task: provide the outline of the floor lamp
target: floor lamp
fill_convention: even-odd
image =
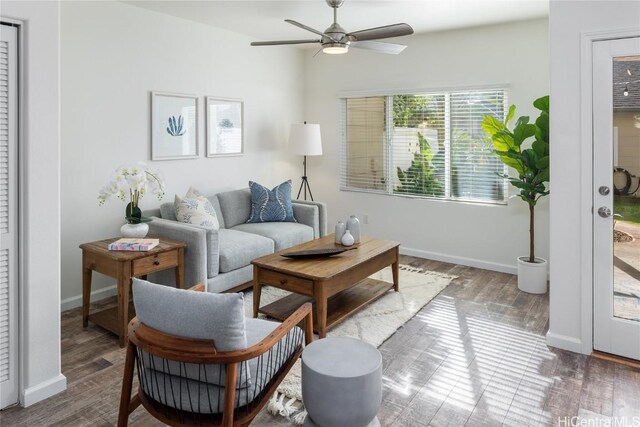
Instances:
[[[289,146],[292,153],[298,155],[304,156],[303,165],[303,172],[302,181],[296,198],[299,199],[302,192],[304,195],[304,200],[307,200],[307,191],[312,201],[314,200],[311,191],[307,176],[307,156],[313,156],[322,155],[322,149],[320,128],[320,124],[308,124],[305,122],[302,124],[292,124],[289,139]]]

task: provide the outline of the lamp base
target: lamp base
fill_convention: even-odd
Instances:
[[[312,201],[314,201],[309,183],[307,177],[308,176],[302,176],[302,181],[296,198],[300,200],[300,194],[303,193],[305,202],[307,199],[307,190]]]

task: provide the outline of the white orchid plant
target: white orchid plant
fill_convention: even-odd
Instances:
[[[113,174],[110,181],[100,190],[98,200],[100,206],[104,205],[113,195],[123,201],[129,200],[125,212],[125,217],[129,224],[136,224],[150,221],[150,219],[142,216],[139,206],[139,201],[145,194],[150,193],[154,194],[158,200],[162,200],[164,196],[165,183],[159,171],[153,171],[145,164],[141,162],[134,166],[120,166]]]

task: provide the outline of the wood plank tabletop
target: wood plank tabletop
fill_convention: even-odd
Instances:
[[[115,238],[110,238],[92,242],[86,243],[79,245],[81,249],[108,257],[115,260],[127,261],[147,257],[153,254],[157,254],[169,251],[186,246],[184,242],[172,240],[164,238],[160,238],[160,242],[158,246],[148,251],[111,251],[107,248],[109,244],[121,238],[120,236]],[[145,238],[159,238],[155,236],[148,236]]]
[[[334,243],[334,233],[321,238],[313,240],[278,252],[255,259],[251,263],[261,268],[272,270],[314,280],[324,280],[337,275],[368,261],[375,257],[399,246],[399,242],[384,240],[362,235],[361,240],[356,249],[350,250],[334,256],[323,258],[292,259],[281,256],[281,253],[306,250],[333,248],[345,248]]]

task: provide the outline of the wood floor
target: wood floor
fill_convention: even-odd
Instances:
[[[592,425],[640,426],[640,369],[546,347],[544,337],[548,324],[548,302],[546,296],[529,295],[518,291],[515,276],[404,256],[401,263],[460,276],[436,298],[379,348],[384,358],[383,401],[379,417],[383,426],[498,426],[576,425],[561,421],[574,416],[600,420]],[[0,426],[114,426],[116,422],[124,355],[114,336],[94,326],[82,330],[79,308],[62,314],[62,370],[68,381],[68,389],[63,393],[26,409],[10,408],[0,413]],[[290,421],[262,412],[252,425],[258,426],[290,426]],[[133,426],[162,425],[145,413],[144,408],[138,408],[130,417]],[[614,422],[603,421],[612,416]]]

